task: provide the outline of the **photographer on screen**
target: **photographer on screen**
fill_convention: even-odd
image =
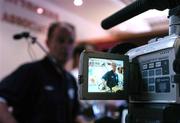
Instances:
[[[117,84],[118,86],[118,80],[119,82],[118,75],[116,72],[116,67],[117,67],[116,63],[112,62],[111,64],[112,68],[113,69],[109,71],[104,74],[102,78],[103,82],[107,84],[106,85],[110,88],[110,92],[113,92],[112,88],[116,86]]]

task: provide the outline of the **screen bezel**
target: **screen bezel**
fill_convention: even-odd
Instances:
[[[129,57],[126,55],[122,55],[109,53],[101,52],[84,51],[81,53],[80,60],[80,64],[83,66],[79,69],[83,69],[82,70],[80,74],[82,74],[81,76],[83,77],[80,88],[80,99],[89,100],[102,99],[102,100],[119,99],[128,99],[128,95],[127,91],[128,86],[128,82],[129,64]],[[124,67],[124,90],[119,93],[111,93],[101,92],[103,93],[95,92],[88,92],[88,66],[89,58],[107,59],[114,60],[119,60],[123,61]]]

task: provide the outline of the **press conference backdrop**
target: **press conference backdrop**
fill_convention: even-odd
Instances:
[[[32,61],[27,51],[28,50],[27,43],[24,39],[20,41],[14,41],[12,38],[15,33],[18,33],[24,31],[29,31],[32,35],[37,36],[38,39],[41,44],[45,47],[45,36],[47,28],[49,24],[50,23],[56,20],[68,21],[76,26],[77,34],[77,38],[78,40],[83,39],[87,39],[92,38],[98,36],[98,31],[94,25],[85,20],[80,17],[54,5],[47,2],[48,1],[40,0],[1,0],[0,3],[0,80],[11,72],[21,64],[27,62]],[[36,55],[36,59],[42,58],[41,57],[45,54],[36,45],[35,46],[34,44],[33,49]],[[45,12],[44,14],[40,15],[37,14],[35,8],[40,7],[44,8]],[[87,28],[82,28],[82,27],[86,27]]]

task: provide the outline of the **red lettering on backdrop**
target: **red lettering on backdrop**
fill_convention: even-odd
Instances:
[[[4,13],[2,17],[2,20],[6,22],[8,22],[12,24],[18,25],[23,27],[31,29],[35,31],[42,32],[40,33],[45,33],[45,32],[47,28],[48,27],[44,26],[37,24],[37,23],[22,17],[16,15],[5,13]]]
[[[59,18],[58,14],[55,13],[47,9],[37,5],[29,1],[25,0],[5,0],[3,1],[11,3],[17,5],[18,5],[31,11],[37,14],[36,12],[37,8],[43,8],[44,9],[44,13],[40,14],[47,17],[48,17],[52,19],[52,18],[56,20],[60,19]]]

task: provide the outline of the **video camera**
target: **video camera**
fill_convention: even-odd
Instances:
[[[169,36],[162,38],[149,40],[148,44],[133,49],[129,51],[124,55],[120,55],[108,53],[97,52],[87,51],[83,51],[80,58],[79,78],[80,86],[80,95],[81,99],[88,99],[92,100],[97,99],[125,99],[129,100],[129,104],[128,123],[180,123],[180,54],[180,0],[140,0],[134,2],[128,6],[121,10],[117,12],[102,22],[102,28],[107,29],[150,9],[156,9],[160,10],[169,9],[169,21],[170,19],[169,28]],[[122,70],[118,74],[118,68]],[[115,65],[113,71],[113,63]]]
[[[81,63],[80,64],[80,70],[81,94],[82,99],[127,99],[130,95],[130,101],[143,102],[165,102],[180,103],[180,99],[179,95],[180,93],[179,86],[179,82],[175,76],[177,76],[173,68],[173,63],[177,56],[178,49],[180,45],[180,38],[175,35],[170,36],[159,39],[156,41],[140,47],[131,50],[126,53],[126,55],[122,55],[114,54],[99,52],[86,51],[82,52],[80,59]],[[113,92],[107,89],[103,84],[107,84],[102,82],[103,77],[106,73],[112,69],[111,64],[116,63],[116,69],[115,74],[122,74],[122,78],[118,78],[117,86],[114,86]],[[122,73],[118,73],[118,68],[120,69],[124,68]]]

